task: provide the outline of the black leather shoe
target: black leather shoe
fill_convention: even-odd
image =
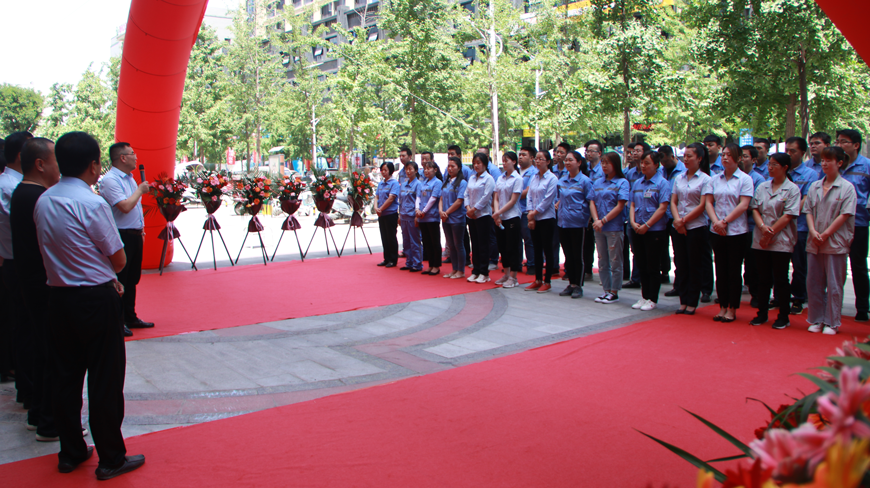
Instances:
[[[664,296],[667,297],[674,297],[679,295],[679,292],[674,288],[672,288],[672,289],[664,293]]]
[[[132,456],[125,456],[125,462],[120,466],[116,468],[109,468],[99,467],[95,470],[96,476],[98,480],[107,480],[134,470],[137,469],[143,465],[145,461],[144,455],[136,455]]]
[[[412,269],[408,266],[403,266],[398,269],[402,270],[406,270],[405,271]]]
[[[396,267],[396,263],[387,263],[385,266],[385,268],[391,268]]]
[[[135,321],[126,322],[125,325],[129,328],[153,328],[155,324],[153,323],[143,321],[137,318]]]
[[[94,452],[94,446],[87,446],[87,454],[85,458],[79,461],[60,461],[58,464],[58,471],[61,473],[69,473],[73,471],[77,466],[91,458]]]
[[[573,292],[574,286],[572,285],[568,285],[563,291],[559,293],[559,296],[571,296]]]
[[[710,294],[706,293],[702,293],[700,300],[703,303],[709,303],[711,302],[711,298]]]
[[[132,337],[133,335],[132,331],[125,325],[123,327],[123,333],[124,337]]]
[[[377,266],[382,267],[387,265],[388,264],[387,261],[383,261],[379,263],[378,262]]]
[[[629,281],[625,283],[624,283],[622,287],[622,288],[631,289],[637,289],[641,288],[641,284],[639,282]]]

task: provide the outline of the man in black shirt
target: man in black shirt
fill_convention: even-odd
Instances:
[[[27,424],[28,430],[36,430],[36,440],[45,442],[58,440],[58,433],[53,420],[52,392],[55,379],[55,358],[50,345],[46,301],[49,295],[46,274],[38,242],[34,214],[34,209],[39,196],[49,187],[57,183],[60,176],[58,165],[55,159],[53,142],[44,138],[35,138],[26,142],[21,152],[22,181],[12,193],[10,218],[13,252],[15,256],[15,270],[18,282],[24,298],[24,309],[30,324],[30,349],[33,377],[33,390]]]

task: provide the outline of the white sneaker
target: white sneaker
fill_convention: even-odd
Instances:
[[[498,285],[502,285],[507,282],[510,277],[506,274],[502,276],[502,277],[495,281],[495,284]]]
[[[474,281],[479,284],[485,283],[491,281],[490,277],[486,275],[478,275],[477,279]]]
[[[647,300],[646,304],[641,307],[640,310],[643,311],[649,311],[653,310],[657,308],[657,304],[651,300]]]
[[[838,331],[837,328],[832,327],[827,325],[825,325],[822,331],[823,334],[828,335],[836,335]]]
[[[513,278],[509,278],[503,285],[503,288],[510,288],[517,287],[519,283],[517,282],[519,281]]]
[[[816,333],[821,332],[824,326],[823,324],[813,324],[808,327],[808,331],[812,333]]]
[[[497,269],[498,265],[496,264],[490,263],[488,266],[488,270],[493,270]]]
[[[633,304],[631,308],[634,309],[640,309],[645,305],[646,305],[647,300],[642,298],[639,300],[634,304]]]
[[[601,303],[602,300],[606,297],[608,293],[604,292],[606,293],[604,293],[596,298],[595,299],[594,301],[597,303]]]
[[[474,282],[478,279],[478,275],[474,274],[470,275],[467,280],[469,282]]]

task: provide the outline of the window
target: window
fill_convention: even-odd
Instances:
[[[366,0],[355,0],[355,6],[358,7],[366,5]]]
[[[375,41],[379,39],[379,35],[377,27],[373,27],[368,31],[368,35],[367,40],[370,41]]]
[[[324,5],[321,9],[321,18],[331,17],[332,13],[332,4],[329,4],[329,3]]]
[[[361,25],[361,15],[354,13],[352,13],[347,16],[347,21],[348,29],[352,29]]]
[[[317,62],[321,61],[323,53],[323,48],[319,46],[316,46],[312,48],[313,59],[316,63]]]

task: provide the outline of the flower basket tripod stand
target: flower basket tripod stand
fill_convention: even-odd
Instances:
[[[164,241],[162,249],[159,267],[159,273],[162,277],[163,270],[165,266],[165,261],[168,245],[171,240],[178,240],[191,263],[194,270],[198,270],[195,264],[195,260],[191,259],[183,243],[180,238],[180,232],[174,224],[174,221],[182,211],[187,211],[185,205],[164,205],[159,207],[161,213],[167,221],[165,228],[160,231],[158,238]]]
[[[301,260],[304,262],[304,255],[301,248],[301,243],[299,239],[297,230],[301,228],[301,225],[294,215],[295,213],[301,205],[301,201],[295,199],[291,200],[283,200],[280,202],[282,211],[288,214],[288,216],[282,225],[282,232],[270,261],[274,261],[277,251],[280,246],[281,241],[285,232],[289,230],[293,231],[296,238]]]
[[[216,230],[221,240],[229,260],[232,266],[235,265],[224,239],[220,231],[221,227],[217,220],[213,214],[220,207],[221,203],[220,201],[209,201],[204,204],[208,214],[206,221],[204,224],[202,237],[193,262],[195,263],[203,243],[207,231],[210,235],[213,258],[213,265],[215,270],[217,269],[216,264],[216,257],[213,234]]]
[[[262,202],[248,207],[248,211],[251,216],[246,233],[235,262],[237,265],[247,237],[251,233],[257,233],[260,244],[260,247],[263,258],[264,265],[267,265],[268,258],[262,238],[261,232],[264,230],[264,227],[257,217],[258,214],[262,207]]]
[[[366,237],[363,226],[364,224],[364,219],[362,215],[363,209],[366,201],[361,197],[357,197],[355,198],[350,198],[349,200],[352,206],[353,212],[347,234],[339,255],[343,254],[350,233],[353,232],[354,238],[354,252],[357,252],[356,234],[357,228],[361,231],[370,254],[372,254],[372,251]]]
[[[315,197],[315,205],[320,213],[317,218],[314,224],[316,227],[308,246],[302,258],[306,256],[315,237],[317,228],[322,228],[324,231],[324,236],[327,254],[329,254],[328,240],[326,234],[328,232],[338,256],[341,257],[341,253],[338,249],[330,228],[336,225],[334,221],[330,218],[328,214],[331,209],[335,199],[326,200]]]

